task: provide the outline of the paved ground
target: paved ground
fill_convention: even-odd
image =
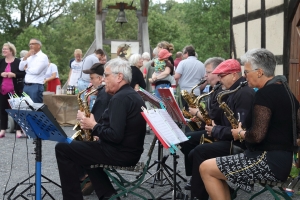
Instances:
[[[35,164],[34,145],[32,140],[20,139],[15,139],[15,134],[6,134],[6,138],[0,138],[0,199],[8,199],[8,196],[3,196],[4,191],[6,191],[24,180],[35,172]],[[54,149],[56,142],[50,141],[43,141],[42,146],[42,174],[57,183],[60,183],[54,151]],[[43,185],[55,199],[62,200],[61,189],[53,184],[45,183]],[[150,188],[150,183],[145,183],[156,198],[170,189],[170,185],[160,186],[154,186],[154,188]],[[150,144],[153,138],[152,134],[146,136],[145,145],[144,144],[145,151],[142,157],[145,160]],[[185,178],[183,158],[182,154],[179,151],[178,167],[181,175]],[[250,194],[240,191],[238,195],[237,199],[244,200],[249,199]],[[69,137],[73,134],[72,127],[63,127],[63,128]],[[14,197],[27,187],[23,185],[17,188],[13,196]],[[85,200],[96,200],[97,198],[95,194],[85,197]],[[274,199],[269,194],[262,196],[256,199]],[[157,148],[156,146],[152,158],[152,162],[157,158]],[[172,167],[173,163],[172,157],[169,157],[166,163]],[[296,193],[292,199],[300,199],[300,195]],[[171,191],[162,198],[171,198]],[[139,199],[132,196],[128,196],[127,199],[132,200]],[[181,185],[182,189],[185,184],[181,179],[180,187]],[[155,172],[156,168],[155,166],[149,171]],[[168,151],[164,150],[164,155],[168,155]],[[51,199],[48,195],[43,199]],[[255,187],[256,191],[260,189],[259,187]],[[28,199],[34,199],[34,197],[31,198],[27,196]],[[30,179],[31,182],[34,182],[34,179]],[[31,192],[34,193],[34,187]],[[150,179],[151,183],[154,179]]]

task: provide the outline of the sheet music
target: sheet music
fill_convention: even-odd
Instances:
[[[177,144],[180,143],[180,142],[173,132],[169,125],[165,122],[165,118],[164,120],[159,113],[154,110],[149,110],[147,114],[146,112],[146,116],[148,115],[149,122],[150,120],[152,124],[161,137],[169,147],[173,144]]]
[[[172,119],[166,110],[159,109],[156,109],[152,110],[144,111],[144,113],[147,118],[154,127],[163,140],[168,146],[169,147],[172,145],[178,144],[184,141],[188,140],[188,139],[185,135]]]
[[[158,109],[157,108],[157,112],[159,112],[162,117],[169,123],[167,124],[170,124],[172,129],[176,135],[177,138],[179,139],[180,143],[188,140],[188,139],[184,133],[182,131],[172,119],[166,110]]]
[[[159,88],[158,91],[159,92],[164,103],[165,104],[169,114],[170,114],[174,121],[181,123],[186,124],[186,120],[185,120],[181,110],[180,109],[173,95],[170,91],[170,89],[166,88]]]

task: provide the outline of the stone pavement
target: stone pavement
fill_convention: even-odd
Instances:
[[[14,186],[27,178],[35,172],[35,160],[33,140],[19,139],[15,139],[15,134],[7,133],[5,138],[0,138],[0,192],[0,199],[8,199],[7,195],[3,198],[3,193]],[[60,183],[54,149],[56,142],[50,141],[42,141],[42,174],[57,183],[60,184]],[[164,199],[172,197],[172,192],[166,192],[170,190],[170,185],[160,186],[156,185],[152,189],[150,183],[144,183],[144,186],[148,187],[155,197],[157,197],[165,193],[168,193],[162,198]],[[60,188],[50,183],[44,183],[43,185],[54,198],[58,200],[62,200],[62,196]],[[153,138],[152,134],[146,136],[144,147],[145,150],[142,157],[142,160],[146,161],[146,155],[147,153]],[[179,156],[177,169],[178,169],[183,177],[189,179],[185,176],[183,156],[181,152],[177,152]],[[239,191],[237,199],[242,200],[249,199],[250,195],[242,191]],[[72,127],[62,127],[68,136],[73,135]],[[27,187],[23,185],[18,187],[12,197],[14,197]],[[263,199],[265,200],[274,199],[270,194],[266,194],[255,199]],[[92,195],[84,197],[85,200],[96,200],[97,196],[93,193]],[[170,155],[166,162],[171,168],[173,165],[173,159]],[[157,145],[152,156],[152,162],[157,159]],[[130,195],[123,199],[134,200],[139,198]],[[182,189],[185,184],[181,179],[177,177],[177,180],[181,181],[180,185]],[[293,199],[300,199],[300,195],[295,194]],[[156,166],[150,169],[153,174],[156,170]],[[169,155],[168,151],[164,149],[164,155]],[[45,200],[51,199],[49,196],[45,196]],[[259,190],[260,186],[256,186],[255,191]],[[34,186],[30,192],[34,194]],[[26,196],[29,199],[34,199],[34,197]],[[30,179],[31,183],[34,182],[34,179]],[[148,181],[152,182],[152,178]],[[21,197],[17,199],[22,199]]]

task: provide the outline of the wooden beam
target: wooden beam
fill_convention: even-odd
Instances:
[[[140,0],[141,4],[142,15],[143,17],[147,17],[148,15],[149,1],[150,0]]]
[[[130,10],[136,10],[136,7],[132,6],[133,5],[129,5],[126,3],[116,3],[116,5],[112,5],[107,7],[110,9],[118,9],[123,8],[125,11],[125,9]]]
[[[101,14],[102,12],[102,0],[96,0],[96,14]]]

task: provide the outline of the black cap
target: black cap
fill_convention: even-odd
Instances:
[[[87,70],[83,70],[83,73],[88,74],[95,74],[93,73],[103,76],[104,70],[104,64],[99,63],[95,63],[91,68]]]

